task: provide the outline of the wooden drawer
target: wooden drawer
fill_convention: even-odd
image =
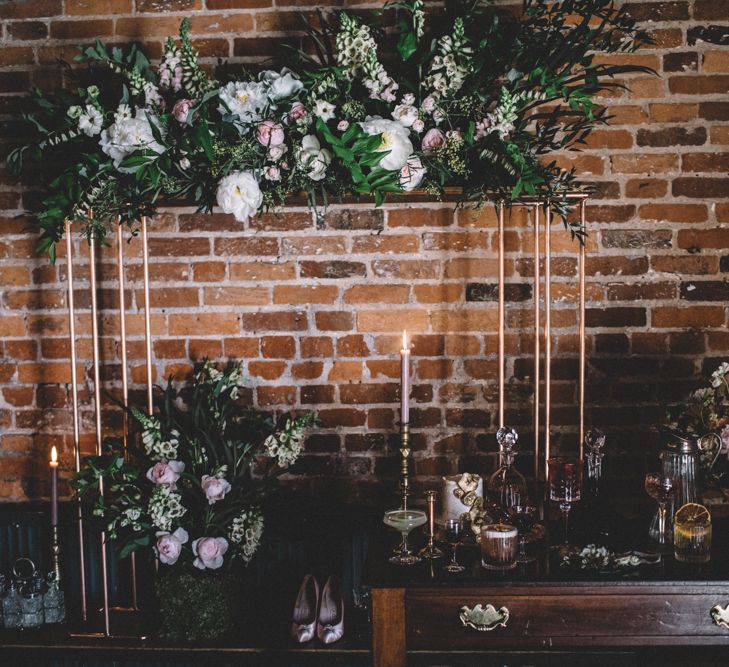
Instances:
[[[710,593],[705,589],[699,593],[651,592],[631,593],[623,589],[618,592],[596,590],[565,594],[548,591],[530,592],[521,596],[513,591],[465,589],[461,592],[410,590],[406,595],[407,649],[469,649],[508,645],[530,646],[575,645],[691,644],[693,638],[702,637],[702,643],[729,643],[729,630],[716,625],[710,615],[711,608],[717,604],[726,605],[729,601],[720,591]],[[490,631],[480,631],[464,626],[460,618],[460,611],[464,605],[472,608],[477,604],[494,606],[497,610],[503,607],[508,610],[508,621]]]

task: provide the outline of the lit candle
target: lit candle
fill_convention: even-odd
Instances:
[[[57,450],[55,446],[53,446],[51,452],[50,468],[51,470],[51,523],[52,527],[56,527],[58,523],[58,459]]]
[[[410,391],[409,386],[410,362],[410,351],[408,347],[407,332],[403,330],[402,347],[400,352],[401,356],[401,424],[409,424],[409,395]]]

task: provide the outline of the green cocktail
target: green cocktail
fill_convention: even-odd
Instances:
[[[408,535],[412,529],[423,525],[428,521],[425,512],[418,510],[405,510],[401,509],[386,512],[383,519],[384,523],[400,532],[402,537],[402,540],[394,555],[389,559],[391,563],[401,565],[411,565],[420,562],[421,558],[414,554],[409,548],[407,542]]]

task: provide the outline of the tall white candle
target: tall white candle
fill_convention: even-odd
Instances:
[[[410,365],[410,351],[408,347],[407,332],[403,330],[402,347],[400,352],[401,356],[401,424],[409,424],[409,397],[410,389],[409,385]]]

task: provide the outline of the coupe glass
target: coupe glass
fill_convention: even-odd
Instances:
[[[527,555],[526,550],[526,537],[532,529],[535,522],[536,508],[532,506],[522,505],[516,505],[511,508],[509,512],[509,517],[512,524],[517,528],[519,536],[519,551],[517,559],[517,563],[529,563],[535,561],[535,557]]]
[[[675,490],[675,486],[673,478],[656,472],[646,474],[644,484],[645,489],[648,495],[658,503],[659,513],[658,532],[656,537],[659,545],[665,546],[668,541],[666,526],[666,518],[667,508],[674,496]]]
[[[420,562],[421,558],[419,557],[410,550],[407,541],[408,535],[412,529],[423,525],[428,521],[425,512],[418,510],[410,510],[400,509],[386,512],[383,520],[385,524],[397,530],[401,533],[402,538],[401,542],[394,555],[389,559],[390,563],[401,565],[411,565]]]
[[[463,528],[461,521],[457,519],[449,519],[445,522],[444,531],[446,541],[450,544],[452,551],[451,562],[444,566],[445,570],[452,573],[464,572],[465,567],[457,563],[457,546],[461,540]]]
[[[572,504],[580,501],[582,486],[582,468],[578,459],[550,458],[548,462],[549,477],[548,477],[550,496],[551,500],[558,503],[562,514],[564,539],[563,546],[567,546],[569,542],[569,514]]]

